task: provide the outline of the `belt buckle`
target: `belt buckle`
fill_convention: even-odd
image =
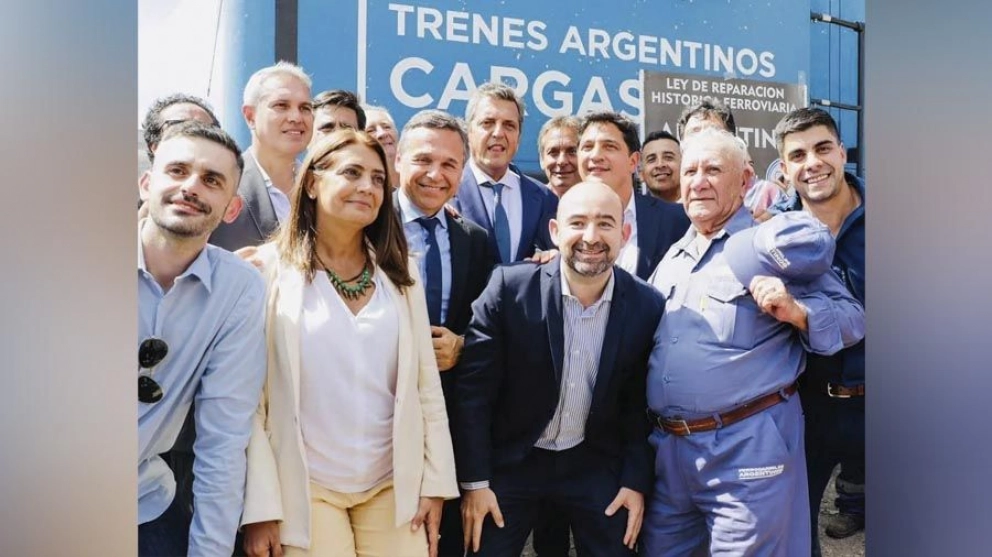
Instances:
[[[671,427],[671,423],[681,424],[684,429],[685,433],[683,436],[691,436],[691,430],[686,420],[684,419],[667,419]]]
[[[846,394],[835,393],[834,390],[835,385],[828,383],[827,386],[827,392],[828,396],[832,398],[843,399],[847,399],[852,398],[852,395]]]

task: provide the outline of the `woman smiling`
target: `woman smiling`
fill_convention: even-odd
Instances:
[[[244,516],[246,553],[251,555],[334,555],[435,555],[442,501],[458,495],[446,413],[432,346],[424,292],[411,269],[402,227],[394,210],[384,151],[376,140],[364,132],[342,128],[312,147],[297,177],[290,215],[272,244],[262,247],[257,254],[268,284],[267,307],[268,377],[248,450],[248,474]]]

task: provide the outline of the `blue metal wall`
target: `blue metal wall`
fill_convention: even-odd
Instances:
[[[811,23],[810,42],[811,56],[809,90],[810,97],[853,105],[859,104],[858,93],[859,78],[858,73],[858,32],[836,25],[815,21]],[[865,22],[865,0],[811,0],[811,11],[850,21]],[[858,120],[856,111],[829,108],[828,110],[837,121],[842,140],[851,156],[858,147]],[[848,159],[853,162],[853,155]]]

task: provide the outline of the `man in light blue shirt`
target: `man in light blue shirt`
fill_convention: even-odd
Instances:
[[[681,177],[682,198],[692,225],[684,237],[671,247],[649,280],[667,300],[648,367],[647,398],[654,429],[649,439],[655,450],[656,484],[646,512],[642,547],[648,555],[689,555],[698,545],[708,543],[712,554],[754,555],[787,557],[809,554],[810,534],[802,412],[794,383],[805,367],[807,352],[829,355],[860,341],[864,335],[864,310],[830,269],[835,247],[829,229],[807,214],[793,213],[776,217],[758,227],[743,203],[744,187],[750,177],[743,147],[726,131],[706,128],[683,142]]]
[[[138,240],[139,339],[138,466],[139,555],[230,555],[242,510],[245,475],[245,452],[265,373],[264,284],[257,270],[227,251],[207,245],[207,238],[221,221],[232,222],[241,208],[241,198],[235,195],[243,164],[236,143],[220,129],[189,121],[167,129],[158,146],[153,166],[140,180],[141,195],[148,207],[148,218],[139,221]],[[195,509],[192,519],[175,495],[176,485],[172,472],[159,455],[173,447],[193,400],[196,430],[193,489]]]

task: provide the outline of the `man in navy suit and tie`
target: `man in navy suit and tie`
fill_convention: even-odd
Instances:
[[[519,556],[545,502],[554,503],[573,526],[579,556],[632,556],[642,520],[645,494],[653,479],[645,415],[646,361],[664,305],[660,295],[643,282],[613,264],[631,230],[623,220],[623,206],[617,194],[601,183],[583,182],[566,191],[548,229],[561,253],[544,265],[522,264],[497,267],[474,307],[459,365],[453,425],[457,470],[461,488],[465,543],[476,556]]]
[[[425,288],[435,352],[450,420],[455,396],[454,373],[449,371],[458,361],[463,345],[463,335],[471,317],[471,304],[484,289],[492,266],[492,258],[486,232],[476,224],[444,210],[444,206],[457,191],[463,168],[468,157],[468,138],[458,119],[442,111],[424,110],[414,115],[403,128],[397,149],[396,166],[399,177],[399,188],[395,195],[397,209],[412,253],[418,257],[421,279]],[[440,531],[439,557],[461,557],[464,553],[458,500],[445,501]]]
[[[640,154],[640,142],[636,124],[627,118],[615,112],[598,112],[587,115],[583,120],[578,152],[579,172],[583,180],[602,181],[618,194],[624,207],[625,221],[630,223],[632,228],[631,237],[619,255],[617,265],[642,279],[647,279],[672,244],[682,238],[690,223],[682,206],[649,196],[637,194],[634,188],[633,173],[637,171]]]
[[[535,249],[544,250],[553,248],[546,223],[556,214],[557,198],[546,187],[525,175],[511,163],[518,149],[524,114],[523,102],[510,87],[501,83],[485,83],[476,89],[467,105],[466,116],[471,154],[469,162],[465,167],[454,206],[464,216],[487,230],[497,265],[523,260],[533,256]]]

